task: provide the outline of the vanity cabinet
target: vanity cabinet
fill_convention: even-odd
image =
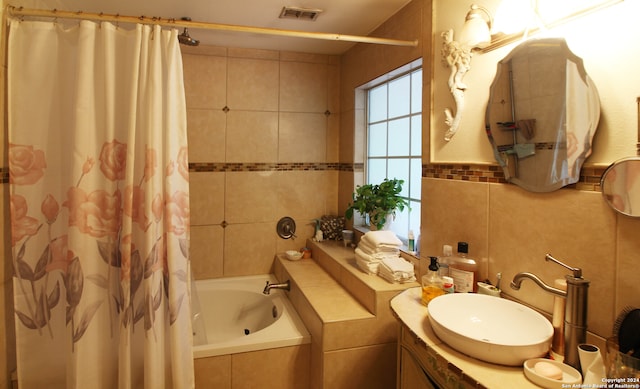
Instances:
[[[409,330],[405,325],[401,325],[398,346],[398,389],[420,389],[424,388],[433,389],[447,389],[476,388],[476,382],[471,385],[464,385],[457,376],[459,373],[455,367],[451,373],[448,372],[449,365],[447,361],[428,351],[427,347],[423,341]]]

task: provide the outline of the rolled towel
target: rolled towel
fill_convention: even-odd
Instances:
[[[374,231],[370,231],[364,234],[362,238],[363,239],[375,247],[382,245],[389,247],[398,247],[402,246],[402,242],[396,235],[393,231],[385,230],[378,230]]]

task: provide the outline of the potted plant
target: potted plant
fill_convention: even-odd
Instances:
[[[389,180],[385,178],[383,182],[379,184],[366,184],[361,186],[357,186],[355,191],[352,196],[352,202],[350,202],[345,213],[346,219],[351,219],[355,210],[364,217],[369,216],[371,225],[381,230],[387,221],[388,216],[395,217],[396,210],[403,211],[405,206],[409,206],[407,200],[399,196],[404,180],[394,179]]]

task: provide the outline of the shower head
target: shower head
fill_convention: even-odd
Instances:
[[[190,46],[198,46],[200,42],[198,40],[191,37],[190,36],[187,28],[185,27],[183,31],[178,37],[179,42],[182,44]],[[187,21],[191,21],[191,18],[187,17],[183,17],[182,20]]]

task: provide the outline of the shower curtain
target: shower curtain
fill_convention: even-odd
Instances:
[[[12,259],[18,374],[19,388],[194,388],[190,302],[189,233],[189,202],[185,100],[181,59],[176,30],[163,30],[158,26],[140,25],[127,29],[108,23],[83,22],[64,25],[59,21],[52,22],[11,20],[8,41],[8,113]]]

